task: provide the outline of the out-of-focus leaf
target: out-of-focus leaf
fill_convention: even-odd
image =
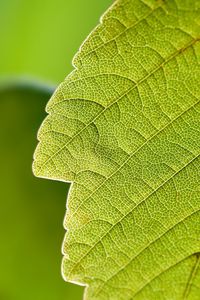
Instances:
[[[63,213],[65,206],[65,196],[68,186],[57,183],[53,185],[46,181],[42,181],[35,178],[32,174],[31,166],[32,158],[32,153],[35,146],[35,135],[38,126],[44,116],[43,108],[52,90],[45,87],[39,86],[32,86],[27,82],[25,86],[20,83],[12,83],[12,87],[9,85],[0,88],[0,145],[1,168],[0,180],[1,184],[0,193],[0,267],[0,300],[42,300],[46,299],[51,300],[81,299],[82,289],[75,286],[65,284],[60,274],[60,258],[61,254],[60,247],[63,235],[62,225]]]

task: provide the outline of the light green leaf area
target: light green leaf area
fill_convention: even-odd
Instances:
[[[200,299],[200,131],[200,1],[178,0],[157,1],[153,0],[118,0],[104,16],[100,24],[84,43],[74,60],[75,69],[58,88],[47,106],[48,115],[39,132],[39,144],[35,154],[34,171],[37,176],[73,182],[68,198],[65,225],[67,231],[63,247],[64,256],[62,269],[65,280],[86,285],[85,300],[157,300]]]

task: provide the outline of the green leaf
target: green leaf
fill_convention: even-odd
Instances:
[[[100,24],[84,43],[74,60],[75,69],[58,88],[47,106],[48,116],[41,127],[38,137],[40,142],[35,153],[34,172],[38,176],[73,182],[68,198],[65,225],[67,231],[63,247],[64,258],[62,268],[65,280],[86,285],[85,300],[185,299],[196,300],[200,298],[200,184],[199,156],[200,145],[200,1],[176,0],[118,0],[104,16]]]
[[[0,83],[0,110],[1,114],[0,123],[0,133],[1,145],[0,149],[1,165],[1,173],[0,178],[1,182],[0,197],[1,201],[0,218],[1,222],[0,231],[1,240],[0,253],[0,264],[1,268],[0,277],[0,299],[3,300],[57,300],[74,299],[78,300],[82,298],[82,288],[77,286],[64,283],[59,273],[60,269],[60,246],[63,236],[63,229],[61,225],[65,200],[64,196],[68,187],[58,182],[54,186],[50,181],[37,179],[32,175],[30,166],[32,154],[36,144],[35,133],[41,121],[44,117],[44,105],[52,93],[52,89],[46,86],[25,82],[16,82]]]

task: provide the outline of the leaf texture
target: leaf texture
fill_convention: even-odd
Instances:
[[[64,257],[62,267],[64,278],[68,281],[86,285],[85,300],[126,300],[183,299],[196,300],[200,299],[200,172],[199,168],[200,134],[200,0],[117,0],[101,19],[101,24],[95,29],[82,46],[74,60],[75,69],[57,89],[47,106],[48,115],[41,127],[38,136],[40,142],[35,153],[34,171],[37,176],[72,182],[67,203],[67,210],[64,224],[67,231],[63,246]]]

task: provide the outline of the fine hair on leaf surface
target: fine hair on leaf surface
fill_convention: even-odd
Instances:
[[[200,299],[200,160],[200,0],[117,0],[101,19],[101,23],[89,36],[81,47],[73,62],[75,69],[60,85],[48,103],[46,110],[48,114],[41,127],[38,135],[39,143],[35,152],[33,169],[36,176],[73,183],[68,196],[65,223],[66,233],[63,245],[63,255],[62,271],[65,280],[86,286],[85,300],[152,300],[162,299],[179,300],[183,299],[196,300]]]

